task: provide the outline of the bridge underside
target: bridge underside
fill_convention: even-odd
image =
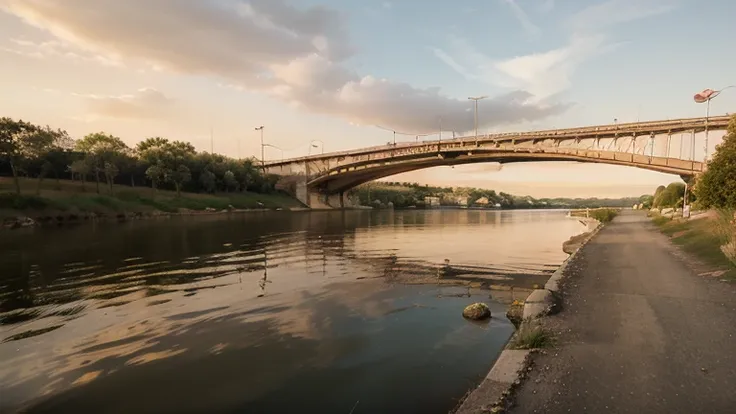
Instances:
[[[650,156],[610,151],[569,150],[557,148],[552,151],[547,150],[527,151],[478,151],[446,152],[418,157],[399,157],[378,162],[363,162],[322,172],[307,183],[309,189],[326,195],[342,193],[360,184],[393,175],[426,168],[492,162],[504,164],[522,162],[530,162],[571,161],[630,166],[655,171],[679,175],[685,179],[703,171],[703,163],[671,158]]]

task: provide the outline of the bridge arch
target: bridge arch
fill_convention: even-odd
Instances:
[[[701,173],[706,166],[703,162],[669,156],[672,135],[686,132],[694,134],[707,130],[722,130],[727,128],[730,116],[656,121],[520,133],[511,133],[457,138],[451,140],[405,143],[323,154],[268,163],[264,165],[265,172],[282,176],[281,185],[309,207],[340,207],[345,204],[344,192],[365,182],[397,174],[426,168],[488,162],[508,163],[550,161],[569,161],[623,165],[688,177]],[[666,153],[661,156],[655,153],[657,136],[666,138]],[[638,140],[644,140],[644,145],[637,145]]]

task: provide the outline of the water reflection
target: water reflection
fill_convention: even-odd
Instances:
[[[395,287],[383,280],[409,282],[428,278],[477,280],[522,287],[541,279],[565,258],[559,246],[582,227],[559,212],[414,211],[410,212],[332,212],[301,214],[266,214],[143,222],[33,231],[0,235],[0,341],[0,385],[3,396],[0,408],[15,406],[45,395],[49,397],[33,410],[100,412],[166,412],[235,410],[277,412],[311,409],[317,412],[348,412],[358,398],[361,402],[354,412],[392,412],[399,411],[446,412],[489,365],[512,328],[504,319],[494,319],[490,325],[476,326],[459,319],[459,307],[473,299],[442,287]],[[403,396],[404,392],[432,393],[420,410]],[[483,301],[489,294],[472,291]]]

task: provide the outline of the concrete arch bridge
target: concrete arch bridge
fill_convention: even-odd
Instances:
[[[679,175],[685,179],[703,172],[706,164],[695,159],[695,136],[705,131],[726,130],[730,116],[713,117],[612,124],[586,127],[460,137],[454,139],[401,143],[266,162],[264,168],[266,172],[280,176],[278,187],[289,192],[306,205],[313,208],[339,208],[349,206],[346,191],[360,184],[400,173],[438,166],[450,166],[484,162],[508,163],[550,161],[571,161],[623,165]],[[688,148],[683,145],[682,134],[690,134]]]

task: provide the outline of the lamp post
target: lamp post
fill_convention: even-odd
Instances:
[[[262,126],[256,127],[255,129],[256,131],[260,131],[261,151],[261,165],[263,170],[265,171],[265,160],[264,139],[263,134],[264,128],[263,124]]]
[[[324,142],[321,140],[315,139],[317,140],[314,140],[310,141],[310,146],[308,154],[311,155],[311,149],[314,148],[320,148],[321,146],[321,153],[324,154]],[[319,143],[321,145],[315,145],[315,142]]]
[[[480,96],[478,97],[468,97],[468,99],[474,101],[475,110],[474,113],[474,120],[475,138],[476,148],[478,145],[478,101],[488,98],[488,96]]]
[[[707,163],[708,155],[709,127],[708,122],[709,124],[710,101],[714,98],[718,96],[723,91],[727,89],[736,87],[736,85],[732,85],[725,87],[718,90],[706,89],[699,93],[694,96],[694,101],[697,103],[706,103],[705,133],[704,160],[704,167]]]

